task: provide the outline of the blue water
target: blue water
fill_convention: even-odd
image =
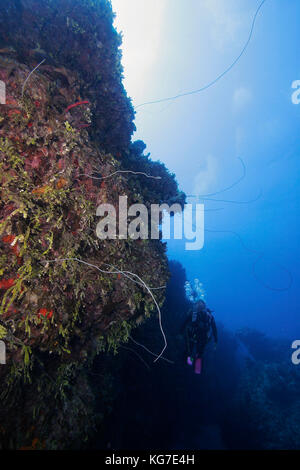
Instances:
[[[168,256],[183,263],[189,279],[197,277],[202,281],[207,292],[207,301],[215,311],[217,318],[230,328],[237,329],[246,326],[254,327],[274,336],[285,336],[291,340],[300,334],[299,303],[299,144],[300,106],[292,103],[292,82],[300,78],[297,48],[300,6],[296,0],[282,2],[267,0],[260,10],[248,48],[234,68],[215,85],[199,94],[164,103],[137,107],[137,135],[147,143],[153,159],[159,158],[175,173],[180,186],[187,194],[197,194],[197,183],[202,194],[218,192],[234,183],[244,172],[238,157],[243,159],[246,169],[245,178],[236,187],[213,197],[234,202],[205,201],[205,228],[221,232],[206,232],[204,248],[197,252],[186,252],[183,241],[168,241]],[[255,10],[260,3],[251,1],[225,2],[210,5],[209,15],[205,5],[191,0],[188,10],[181,0],[166,6],[164,29],[160,33],[162,45],[157,54],[157,59],[149,68],[143,97],[133,88],[129,89],[135,105],[148,101],[175,95],[179,92],[196,89],[210,82],[229,66],[239,54],[247,39]],[[125,53],[126,59],[126,23],[123,24]],[[252,270],[258,257],[254,251],[264,255]],[[230,34],[230,24],[236,26]]]

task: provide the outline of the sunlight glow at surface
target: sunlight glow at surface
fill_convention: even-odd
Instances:
[[[112,6],[117,15],[114,23],[117,31],[123,33],[123,43],[122,47],[123,55],[122,63],[124,68],[124,73],[125,77],[124,84],[129,96],[133,98],[135,102],[142,100],[150,79],[149,74],[159,54],[166,2],[165,0],[130,0],[130,2],[123,0],[112,0]]]
[[[181,189],[187,193],[213,193],[230,185],[240,177],[241,169],[237,158],[242,158],[246,167],[246,176],[240,184],[219,197],[226,200],[249,201],[263,188],[263,197],[254,204],[227,204],[205,201],[205,221],[207,228],[216,232],[206,232],[204,249],[197,252],[187,252],[179,240],[168,241],[168,256],[181,262],[186,269],[189,279],[199,277],[206,287],[208,302],[217,313],[218,319],[230,327],[237,328],[245,326],[257,327],[269,333],[288,332],[295,322],[300,328],[298,312],[299,295],[296,287],[300,273],[294,262],[299,256],[299,225],[295,209],[297,191],[296,176],[299,172],[298,145],[300,105],[296,106],[291,102],[291,83],[299,78],[299,66],[295,46],[298,36],[299,0],[291,0],[285,3],[268,0],[261,10],[247,51],[232,70],[214,86],[202,93],[170,102],[137,108],[135,123],[138,128],[132,139],[143,139],[153,160],[161,160],[176,177]],[[254,13],[262,0],[111,0],[116,16],[115,25],[118,31],[123,31],[123,50],[124,85],[135,106],[153,100],[157,100],[203,87],[223,72],[240,53],[249,34]],[[264,252],[277,268],[273,275],[263,262],[260,267],[266,284],[277,286],[280,275],[279,264],[292,271],[295,282],[290,291],[274,295],[254,279],[252,272],[253,256],[246,252],[237,238],[227,231],[237,232],[247,245]],[[283,275],[280,284],[287,285]]]

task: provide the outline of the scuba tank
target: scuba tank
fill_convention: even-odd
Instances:
[[[192,320],[190,330],[189,332],[191,341],[196,342],[201,341],[205,342],[210,339],[211,327],[211,316],[204,302],[200,300],[193,305],[192,316]]]
[[[192,316],[192,321],[193,323],[197,321],[198,312],[198,308],[197,304],[195,304],[193,305]]]
[[[200,333],[201,335],[201,330],[202,326],[200,321],[199,320],[199,303],[197,302],[198,303],[194,303],[192,311],[192,321],[189,330],[189,337],[191,342],[196,343],[197,343]]]

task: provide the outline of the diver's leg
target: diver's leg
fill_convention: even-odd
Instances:
[[[195,368],[194,370],[195,374],[201,374],[202,368],[202,359],[203,358],[199,357],[195,360]]]
[[[185,351],[186,361],[187,365],[191,365],[193,364],[192,357],[192,350],[191,343],[189,339],[190,338],[187,338],[186,345],[186,353]]]
[[[202,358],[204,350],[204,346],[200,343],[198,343],[197,346],[197,351],[195,357],[195,363],[194,361],[195,366],[194,368],[195,374],[201,374],[202,368]]]
[[[189,365],[193,365],[197,352],[196,348],[196,344],[193,342],[191,345],[190,349],[190,353],[187,359],[187,364]]]

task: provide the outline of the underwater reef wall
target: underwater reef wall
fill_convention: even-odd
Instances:
[[[121,43],[121,36],[112,28],[113,12],[107,0],[74,0],[47,1],[33,0],[12,1],[8,2],[1,1],[0,12],[0,48],[9,48],[12,55],[22,63],[27,65],[32,69],[41,60],[46,59],[43,70],[47,70],[47,65],[54,69],[62,89],[69,85],[92,103],[94,118],[92,124],[93,131],[101,147],[109,151],[125,149],[129,144],[132,133],[135,128],[133,121],[134,113],[132,106],[124,91],[122,80],[121,53],[119,47]],[[56,102],[65,103],[63,92],[56,96]]]
[[[91,1],[16,0],[8,2],[0,1],[0,78],[6,85],[6,104],[0,106],[0,169],[1,191],[0,214],[0,339],[6,343],[6,365],[0,366],[0,423],[0,448],[60,448],[79,447],[92,431],[97,417],[95,413],[95,390],[88,379],[95,355],[110,351],[117,352],[121,342],[126,341],[131,330],[152,313],[154,305],[152,298],[142,284],[123,275],[122,271],[136,273],[149,287],[165,286],[169,276],[164,243],[159,240],[99,240],[96,235],[96,208],[101,203],[111,203],[118,209],[118,195],[128,195],[128,204],[185,203],[185,195],[179,192],[175,178],[160,162],[154,162],[144,153],[145,144],[140,141],[132,143],[134,110],[122,84],[121,37],[113,28],[113,14],[110,2],[105,0]],[[103,409],[100,414],[100,421],[110,400],[108,378],[104,373],[97,387],[102,387]],[[144,172],[161,179],[151,179],[139,175],[119,172],[108,178],[113,173],[126,170]],[[164,300],[164,288],[154,292],[160,306]]]

